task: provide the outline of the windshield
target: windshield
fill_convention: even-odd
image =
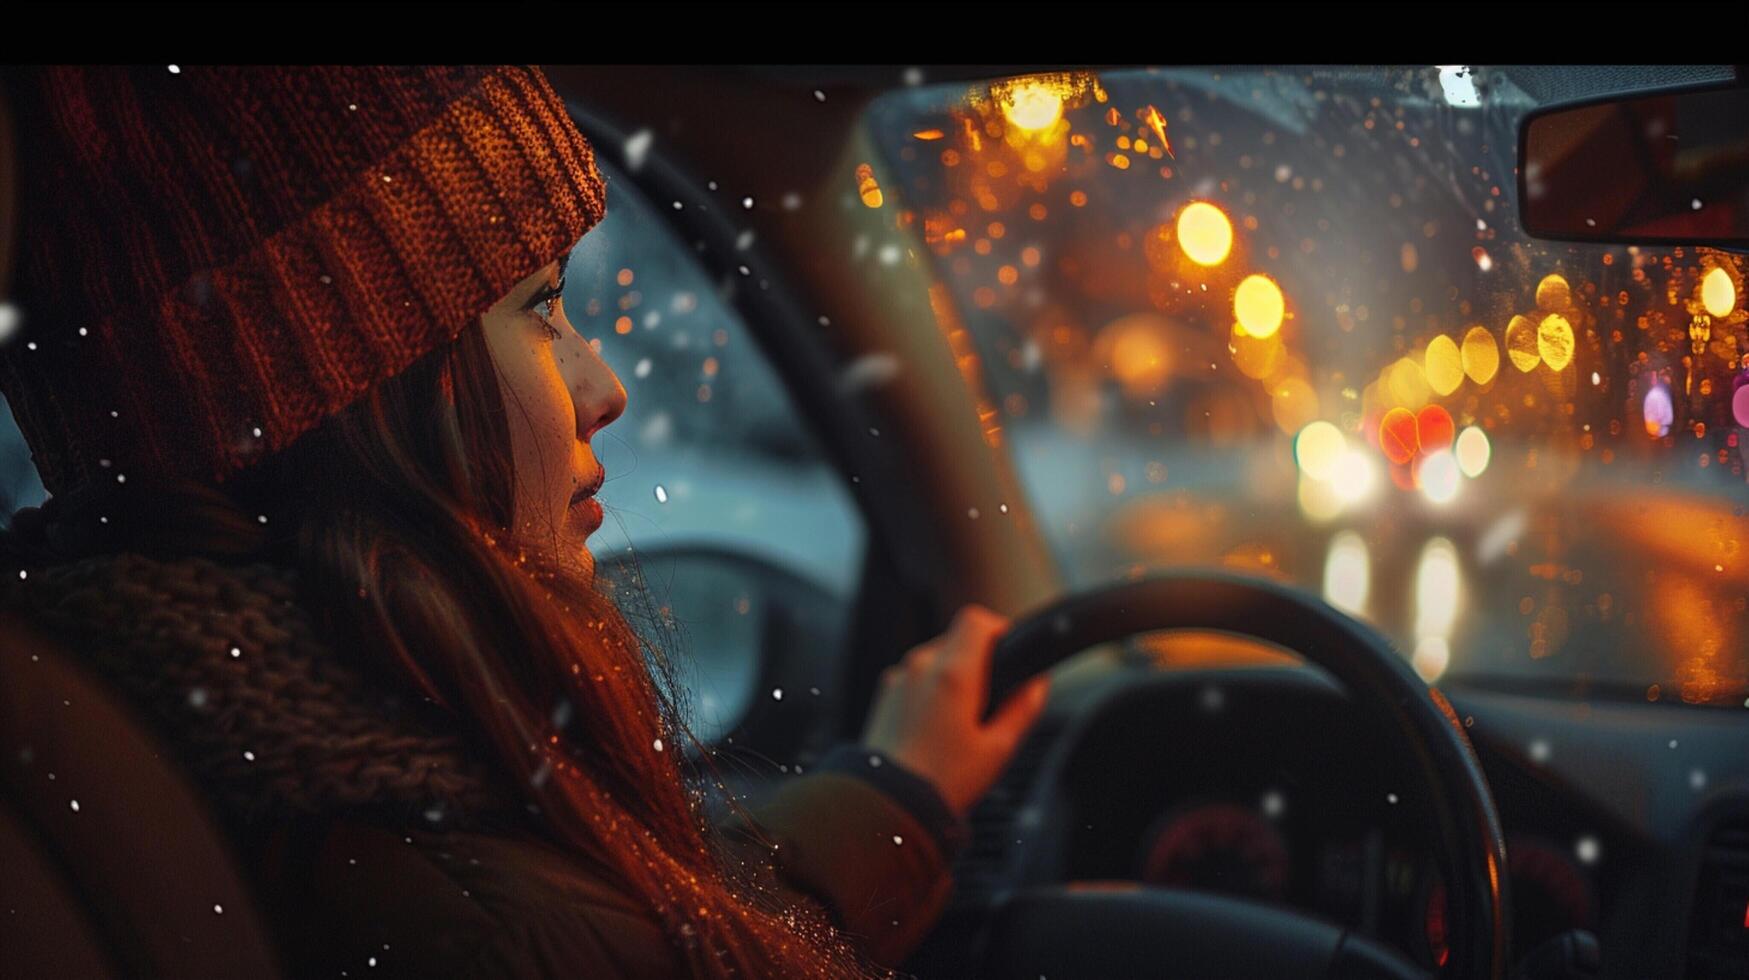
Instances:
[[[1228,566],[1297,583],[1381,627],[1424,677],[1535,680],[1663,700],[1741,703],[1749,681],[1744,446],[1749,410],[1742,258],[1702,248],[1652,249],[1530,241],[1516,225],[1515,129],[1534,100],[1503,71],[1428,68],[1412,70],[1158,70],[1036,76],[984,85],[908,89],[876,102],[867,120],[880,155],[861,176],[867,192],[896,194],[936,280],[942,328],[966,331],[965,373],[987,413],[989,435],[1009,452],[1070,588],[1103,583],[1158,567]]]

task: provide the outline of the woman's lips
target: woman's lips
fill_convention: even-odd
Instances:
[[[605,469],[598,468],[595,476],[591,483],[577,490],[571,500],[571,507],[583,512],[591,530],[600,526],[603,519],[602,505],[595,498],[605,481]]]
[[[588,496],[577,501],[574,507],[583,514],[588,530],[592,531],[600,527],[604,519],[604,513],[601,503],[592,496]]]

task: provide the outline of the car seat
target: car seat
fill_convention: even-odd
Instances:
[[[190,780],[161,745],[161,740],[129,712],[123,700],[71,654],[14,614],[0,614],[0,870],[0,976],[132,977],[277,977],[283,973],[227,839]]]

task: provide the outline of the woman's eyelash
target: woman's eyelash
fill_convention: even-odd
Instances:
[[[562,335],[561,331],[550,323],[551,317],[555,315],[555,304],[562,302],[562,295],[566,281],[562,277],[557,285],[545,288],[530,301],[529,308],[541,320],[550,340],[558,340]]]

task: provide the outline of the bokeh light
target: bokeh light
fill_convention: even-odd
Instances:
[[[1416,423],[1418,447],[1421,452],[1430,453],[1449,448],[1454,438],[1455,425],[1449,412],[1440,405],[1428,405],[1416,414]]]
[[[1420,637],[1447,637],[1456,620],[1461,588],[1461,575],[1457,551],[1451,541],[1443,537],[1434,537],[1424,546],[1418,559],[1415,578],[1416,616],[1415,633]]]
[[[1385,377],[1387,391],[1396,405],[1416,410],[1424,404],[1432,393],[1422,366],[1413,358],[1403,357],[1394,362],[1387,370]]]
[[[874,209],[882,207],[884,199],[883,193],[874,175],[871,164],[863,163],[856,168],[856,175],[859,195],[865,206]]]
[[[1049,87],[1041,83],[1030,82],[1016,85],[1003,104],[1003,111],[1007,120],[1016,127],[1029,132],[1036,132],[1048,129],[1056,124],[1063,114],[1063,102],[1061,97]]]
[[[1461,349],[1461,359],[1464,372],[1476,385],[1487,385],[1496,375],[1499,365],[1499,352],[1492,334],[1484,327],[1478,325],[1472,327],[1465,333]]]
[[[1462,383],[1465,373],[1459,346],[1449,336],[1441,335],[1429,343],[1424,358],[1426,379],[1433,391],[1442,397],[1452,394]]]
[[[1164,326],[1157,316],[1144,313],[1121,317],[1106,326],[1101,332],[1097,343],[1106,355],[1112,375],[1131,397],[1145,397],[1158,393],[1164,386],[1170,375],[1172,363],[1171,351],[1164,337]]]
[[[1743,384],[1737,387],[1732,397],[1732,406],[1733,416],[1738,426],[1749,427],[1749,384]]]
[[[1283,432],[1294,433],[1317,417],[1319,409],[1318,397],[1315,391],[1302,376],[1290,375],[1273,383],[1270,389],[1272,414]]]
[[[1331,478],[1338,462],[1347,450],[1347,441],[1341,431],[1329,421],[1318,420],[1310,423],[1300,430],[1294,445],[1296,459],[1302,472],[1318,481],[1325,481]]]
[[[1286,357],[1286,350],[1278,333],[1264,338],[1253,337],[1235,324],[1231,332],[1230,347],[1235,364],[1244,375],[1257,380],[1264,380],[1277,374]]]
[[[1537,324],[1527,316],[1515,315],[1508,324],[1505,336],[1505,343],[1509,359],[1520,372],[1530,372],[1540,363],[1541,357],[1538,348]]]
[[[1537,348],[1542,361],[1555,371],[1561,371],[1572,361],[1574,350],[1574,335],[1569,322],[1561,315],[1548,315],[1538,326],[1536,338]]]
[[[1379,444],[1381,449],[1393,463],[1403,464],[1413,458],[1419,447],[1416,415],[1407,409],[1399,407],[1387,411],[1381,420],[1379,428]]]
[[[1430,636],[1418,639],[1411,661],[1412,665],[1420,677],[1426,682],[1431,684],[1441,677],[1449,665],[1450,654],[1449,643],[1444,637]]]
[[[1323,590],[1325,599],[1336,607],[1355,615],[1363,615],[1370,587],[1370,560],[1367,546],[1363,538],[1354,531],[1342,531],[1332,538],[1325,562]]]
[[[1227,216],[1217,206],[1201,201],[1191,203],[1180,212],[1176,224],[1177,241],[1184,254],[1199,265],[1214,266],[1224,261],[1230,252],[1233,239],[1233,229]]]
[[[1543,278],[1536,287],[1535,299],[1538,309],[1545,312],[1565,311],[1571,307],[1571,291],[1569,283],[1560,274],[1552,274]]]
[[[1701,288],[1701,297],[1703,306],[1710,315],[1716,318],[1721,318],[1730,314],[1735,307],[1736,301],[1735,287],[1728,272],[1723,267],[1714,267],[1703,278]]]
[[[1297,496],[1299,505],[1305,517],[1314,523],[1324,523],[1336,518],[1342,511],[1345,502],[1337,493],[1332,483],[1302,473],[1299,479]]]
[[[1668,434],[1674,421],[1674,408],[1668,388],[1661,384],[1655,384],[1648,390],[1643,403],[1643,419],[1646,433],[1653,438],[1661,438]]]
[[[1285,313],[1285,302],[1279,287],[1266,275],[1254,274],[1246,277],[1239,285],[1234,295],[1234,313],[1239,324],[1248,334],[1260,338],[1270,337],[1280,329]]]
[[[1464,475],[1473,479],[1486,470],[1491,456],[1491,445],[1485,432],[1479,426],[1468,426],[1456,438],[1454,452],[1459,468]]]
[[[1457,495],[1460,484],[1460,470],[1453,453],[1448,450],[1441,450],[1430,454],[1420,461],[1416,473],[1417,481],[1424,495],[1435,504],[1449,504]]]
[[[1358,503],[1370,496],[1377,482],[1376,468],[1371,456],[1357,449],[1351,449],[1339,457],[1329,482],[1339,498],[1346,504]]]

